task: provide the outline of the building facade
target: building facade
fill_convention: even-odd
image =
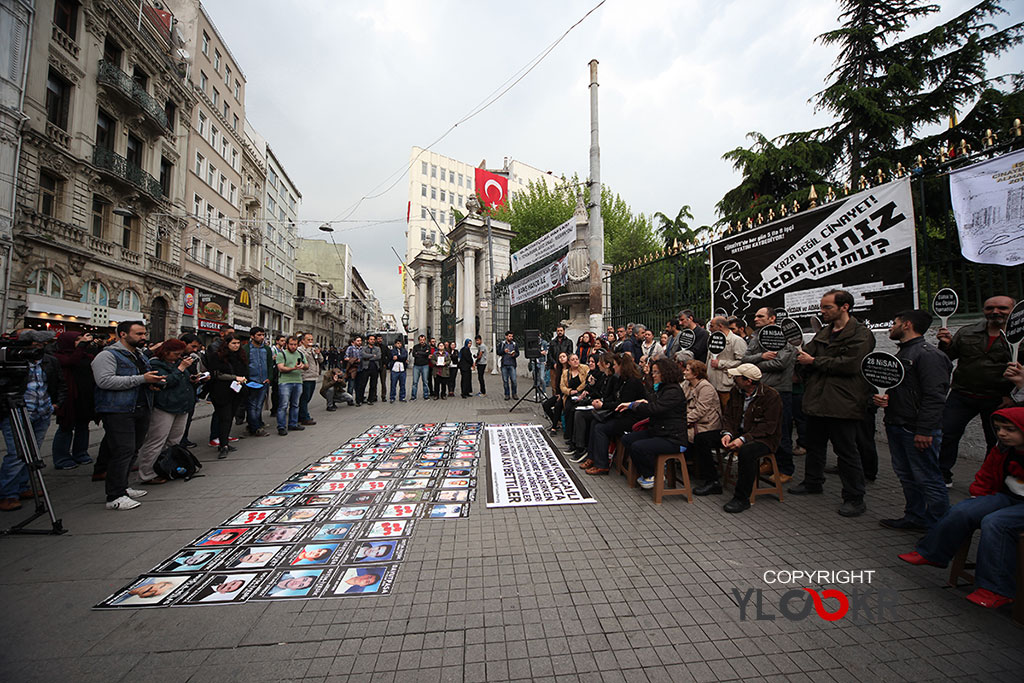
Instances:
[[[178,19],[190,58],[188,80],[197,102],[192,114],[186,159],[185,194],[190,219],[186,222],[184,267],[186,292],[195,302],[194,307],[184,306],[183,330],[195,330],[209,339],[226,321],[245,329],[255,324],[257,308],[254,294],[259,284],[259,270],[254,268],[239,271],[240,264],[252,254],[243,256],[243,237],[247,237],[243,199],[242,160],[245,143],[245,76],[202,5],[197,0],[164,0]]]
[[[313,333],[315,341],[324,351],[333,345],[338,346],[344,343],[343,326],[342,322],[344,303],[336,294],[332,283],[313,272],[298,271],[295,276],[296,293],[294,300],[296,318],[295,327],[295,334]]]
[[[294,294],[296,287],[296,257],[298,249],[297,221],[302,195],[291,180],[270,145],[263,142],[263,151],[266,168],[266,179],[263,204],[264,216],[262,228],[264,232],[263,260],[261,265],[260,324],[269,330],[291,334],[296,313]]]
[[[33,24],[26,43],[28,57],[15,203],[15,223],[6,328],[25,326],[55,330],[86,329],[104,333],[122,319],[144,319],[149,323],[153,340],[175,332],[178,326],[182,271],[182,243],[187,129],[197,99],[183,78],[185,67],[178,24],[173,16],[145,1],[119,0],[81,4],[72,0],[37,1]]]
[[[375,330],[382,322],[379,302],[352,263],[352,253],[348,245],[316,239],[300,238],[296,259],[297,270],[316,274],[318,278],[331,284],[335,295],[339,298],[342,325],[338,333],[346,342],[349,338]]]

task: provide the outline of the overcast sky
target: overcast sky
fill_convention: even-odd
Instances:
[[[770,137],[829,123],[807,100],[822,87],[836,52],[813,41],[816,35],[836,27],[837,5],[827,0],[756,1],[608,0],[495,105],[459,127],[432,149],[474,165],[484,158],[492,168],[508,156],[556,174],[588,176],[589,155],[588,61],[599,59],[601,179],[639,212],[675,214],[684,203],[692,206],[696,226],[715,222],[714,204],[740,180],[720,155],[747,142],[745,134],[756,129]],[[522,0],[512,3],[445,0],[303,1],[208,0],[205,6],[246,75],[246,117],[268,141],[303,195],[301,220],[335,220],[408,163],[411,146],[428,146],[597,4],[597,0]],[[351,217],[363,222],[336,225],[335,240],[351,245],[355,264],[388,312],[401,316],[402,298],[393,247],[403,255],[408,178],[404,174],[390,192],[362,203]],[[994,66],[990,76],[1020,65],[1024,52],[1020,48]],[[970,0],[943,1],[941,17],[950,17],[974,3]],[[1020,19],[1022,0],[1005,0],[1004,6],[1018,16],[1000,18],[1000,26]],[[326,237],[314,224],[302,224],[303,236]]]

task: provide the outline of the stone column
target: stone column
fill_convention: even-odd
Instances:
[[[464,254],[465,263],[464,268],[465,280],[463,303],[464,336],[458,340],[460,347],[465,338],[475,338],[476,292],[476,279],[475,250],[467,248]]]
[[[417,330],[417,336],[420,334],[427,334],[427,328],[428,324],[427,317],[427,280],[426,276],[420,275],[416,277],[416,293],[415,302],[416,306],[415,315],[415,323]]]
[[[462,310],[463,298],[461,290],[462,289],[465,277],[464,260],[456,258],[456,281],[455,285],[454,318],[456,322],[454,333],[454,340],[461,348],[462,339],[464,338],[463,331],[465,324],[464,320],[461,324],[457,321],[462,317]]]

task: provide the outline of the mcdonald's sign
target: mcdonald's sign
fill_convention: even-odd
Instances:
[[[248,289],[243,288],[238,291],[235,303],[239,306],[246,308],[252,308],[251,294]]]

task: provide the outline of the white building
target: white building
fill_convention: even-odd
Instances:
[[[406,263],[411,264],[426,246],[437,245],[446,252],[446,235],[454,228],[456,221],[453,208],[466,215],[465,203],[473,192],[476,166],[414,145],[410,154]],[[552,190],[562,179],[550,171],[543,171],[520,161],[505,157],[502,167],[485,169],[508,178],[510,197],[526,189],[530,181],[544,181]],[[405,290],[405,311],[415,311],[415,286],[407,279]],[[478,166],[487,167],[484,160]],[[415,272],[405,276],[415,278]]]

